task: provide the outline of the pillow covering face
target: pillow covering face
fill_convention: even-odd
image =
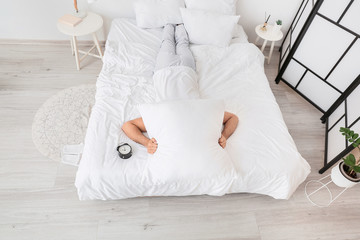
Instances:
[[[184,7],[184,0],[138,0],[134,2],[134,8],[137,22],[137,26],[143,28],[159,28],[164,26],[168,23],[174,24],[178,24],[182,23],[182,21],[179,9],[180,7]]]
[[[143,176],[142,183],[149,186],[160,185],[173,186],[175,195],[185,191],[186,194],[199,194],[222,195],[226,193],[235,177],[235,171],[231,161],[226,151],[217,143],[220,137],[224,113],[224,103],[222,100],[208,99],[200,99],[196,100],[187,100],[157,103],[158,104],[145,104],[138,107],[141,114],[149,136],[156,139],[158,143],[158,148],[154,154],[149,154],[147,165]],[[180,190],[183,185],[186,189]]]
[[[196,44],[213,45],[221,47],[224,47],[228,46],[231,40],[236,26],[240,16],[235,16],[225,15],[199,10],[194,10],[190,9],[180,8],[181,14],[185,28],[188,33],[190,42]]]
[[[237,1],[239,0],[185,0],[186,7],[188,8],[209,11],[221,14],[231,15],[235,15],[236,13],[236,9]]]

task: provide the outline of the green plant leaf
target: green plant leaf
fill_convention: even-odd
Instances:
[[[348,156],[350,160],[353,164],[355,167],[356,161],[356,159],[354,155],[353,154],[349,154],[349,156]]]
[[[354,171],[360,173],[360,166],[354,166],[352,167]]]
[[[349,134],[351,137],[354,135],[354,131],[350,131]]]
[[[349,138],[348,140],[349,142],[353,142],[355,141],[351,138]]]
[[[344,161],[345,165],[349,166],[347,167],[352,167],[353,165],[351,161],[347,158],[345,158]]]
[[[355,148],[360,144],[352,143],[352,146]]]
[[[338,131],[343,132],[345,131],[345,128],[344,127],[340,127],[340,130]]]
[[[355,166],[356,159],[355,158],[353,154],[349,154],[346,158],[342,158],[344,159],[344,163],[349,166],[351,166],[349,167]]]
[[[355,133],[352,138],[353,138],[354,142],[359,136],[359,134]]]

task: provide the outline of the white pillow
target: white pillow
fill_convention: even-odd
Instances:
[[[235,171],[231,161],[226,151],[218,144],[218,140],[221,135],[221,131],[224,113],[224,103],[222,100],[206,99],[176,101],[141,105],[139,109],[148,133],[151,138],[155,138],[159,144],[157,150],[153,155],[149,154],[147,165],[143,175],[142,184],[151,186],[164,184],[168,186],[167,190],[174,190],[170,195],[187,194],[199,194],[222,195],[228,192],[230,186],[235,177]]]
[[[241,16],[233,16],[225,15],[199,10],[194,10],[190,9],[180,8],[182,18],[191,43],[199,44],[212,45],[223,47],[228,46],[232,38],[234,30],[240,17]]]
[[[136,17],[137,25],[142,28],[157,28],[165,26],[167,23],[176,24],[182,23],[182,21],[179,9],[180,7],[184,7],[184,0],[138,0],[134,2],[134,8]]]
[[[189,8],[193,9],[204,10],[219,13],[221,14],[234,15],[236,14],[236,9],[237,1],[239,0],[185,0],[186,7]]]
[[[238,24],[237,24],[234,29],[233,36],[233,38],[241,38],[247,41],[248,37],[245,32],[242,26]]]

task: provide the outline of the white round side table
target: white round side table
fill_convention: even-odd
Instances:
[[[81,22],[77,25],[73,27],[60,22],[57,23],[58,30],[64,34],[71,36],[70,42],[71,42],[72,55],[75,55],[77,70],[80,70],[80,63],[85,57],[90,56],[96,57],[102,59],[103,55],[102,50],[97,37],[96,33],[103,25],[103,20],[101,16],[97,14],[91,12],[87,12],[87,16],[83,18]],[[80,36],[88,35],[91,34],[93,38],[94,44],[88,51],[83,51],[78,49],[77,42],[77,37]],[[91,52],[96,46],[99,55],[91,53]],[[85,54],[80,58],[79,53]]]
[[[264,40],[263,44],[261,48],[261,52],[263,52],[268,41],[271,41],[271,45],[269,55],[264,57],[268,59],[268,64],[270,64],[271,57],[273,52],[275,42],[281,40],[283,37],[283,33],[279,30],[274,31],[273,26],[271,25],[267,25],[266,29],[268,29],[265,31],[261,30],[261,29],[263,25],[262,24],[255,27],[255,31],[257,35],[257,37],[255,43],[255,45],[258,41],[260,37],[261,38]]]

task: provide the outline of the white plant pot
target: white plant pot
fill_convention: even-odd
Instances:
[[[273,33],[277,34],[275,33],[278,33],[281,29],[282,25],[280,25],[274,24],[273,27],[273,31],[272,29]]]
[[[339,164],[332,169],[331,174],[331,178],[334,183],[335,184],[340,187],[349,188],[354,186],[359,182],[355,181],[352,181],[346,177],[344,176],[345,172],[340,170],[344,167],[343,166],[344,162],[340,162]]]

